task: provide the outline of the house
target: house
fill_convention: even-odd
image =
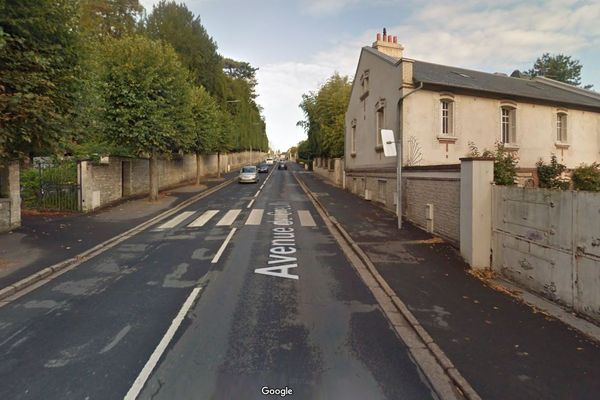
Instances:
[[[357,194],[372,196],[391,209],[394,204],[396,157],[384,157],[380,129],[391,129],[402,146],[401,163],[408,170],[434,166],[440,170],[449,170],[457,167],[460,158],[469,154],[471,144],[480,149],[494,149],[497,142],[503,143],[506,149],[518,156],[521,180],[532,178],[536,162],[541,158],[548,161],[552,153],[569,168],[600,160],[600,94],[542,77],[526,78],[489,73],[442,65],[406,58],[396,36],[388,36],[384,31],[370,47],[362,47],[346,115],[345,160],[346,186]]]

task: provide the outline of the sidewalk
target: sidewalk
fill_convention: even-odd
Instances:
[[[136,226],[170,208],[175,206],[205,190],[235,176],[236,172],[224,174],[222,179],[212,178],[204,180],[200,186],[190,185],[161,192],[157,202],[149,202],[146,197],[127,201],[87,214],[53,215],[23,215],[21,227],[9,233],[0,234],[0,289],[10,285],[49,266],[70,258]]]
[[[597,399],[600,392],[600,345],[561,322],[540,313],[505,294],[494,290],[466,272],[467,267],[456,249],[408,223],[404,223],[402,231],[397,230],[395,216],[375,205],[307,173],[298,173],[299,177],[365,252],[387,282],[483,399]]]

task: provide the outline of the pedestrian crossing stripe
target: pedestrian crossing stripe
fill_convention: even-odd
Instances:
[[[218,214],[219,210],[207,210],[199,217],[187,226],[190,227],[201,227],[205,225],[209,220],[217,214]]]
[[[210,209],[203,212],[199,215],[194,211],[187,211],[180,213],[161,225],[154,229],[154,231],[163,231],[175,228],[183,223],[192,217],[197,217],[185,226],[188,228],[200,228],[205,226],[219,214],[221,210]],[[243,225],[254,226],[261,225],[265,221],[265,210],[256,208],[251,210]],[[225,212],[225,214],[216,222],[215,226],[231,226],[241,214],[242,209],[232,209]],[[303,227],[315,227],[316,223],[310,211],[308,210],[297,210],[299,225]]]

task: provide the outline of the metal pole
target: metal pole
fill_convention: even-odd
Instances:
[[[401,148],[401,144],[400,140],[396,140],[397,154],[396,153],[397,163],[397,193],[396,208],[398,229],[402,229],[402,190],[401,186],[402,184],[401,175],[402,165]]]

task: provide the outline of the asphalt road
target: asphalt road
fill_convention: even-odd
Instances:
[[[288,387],[288,399],[431,399],[431,390],[401,342],[396,336],[372,296],[353,269],[289,171],[274,171],[261,190],[266,174],[258,185],[230,185],[106,252],[57,277],[50,282],[0,309],[0,399],[117,399],[126,397],[148,399],[261,399],[282,397],[265,395],[260,392]]]

